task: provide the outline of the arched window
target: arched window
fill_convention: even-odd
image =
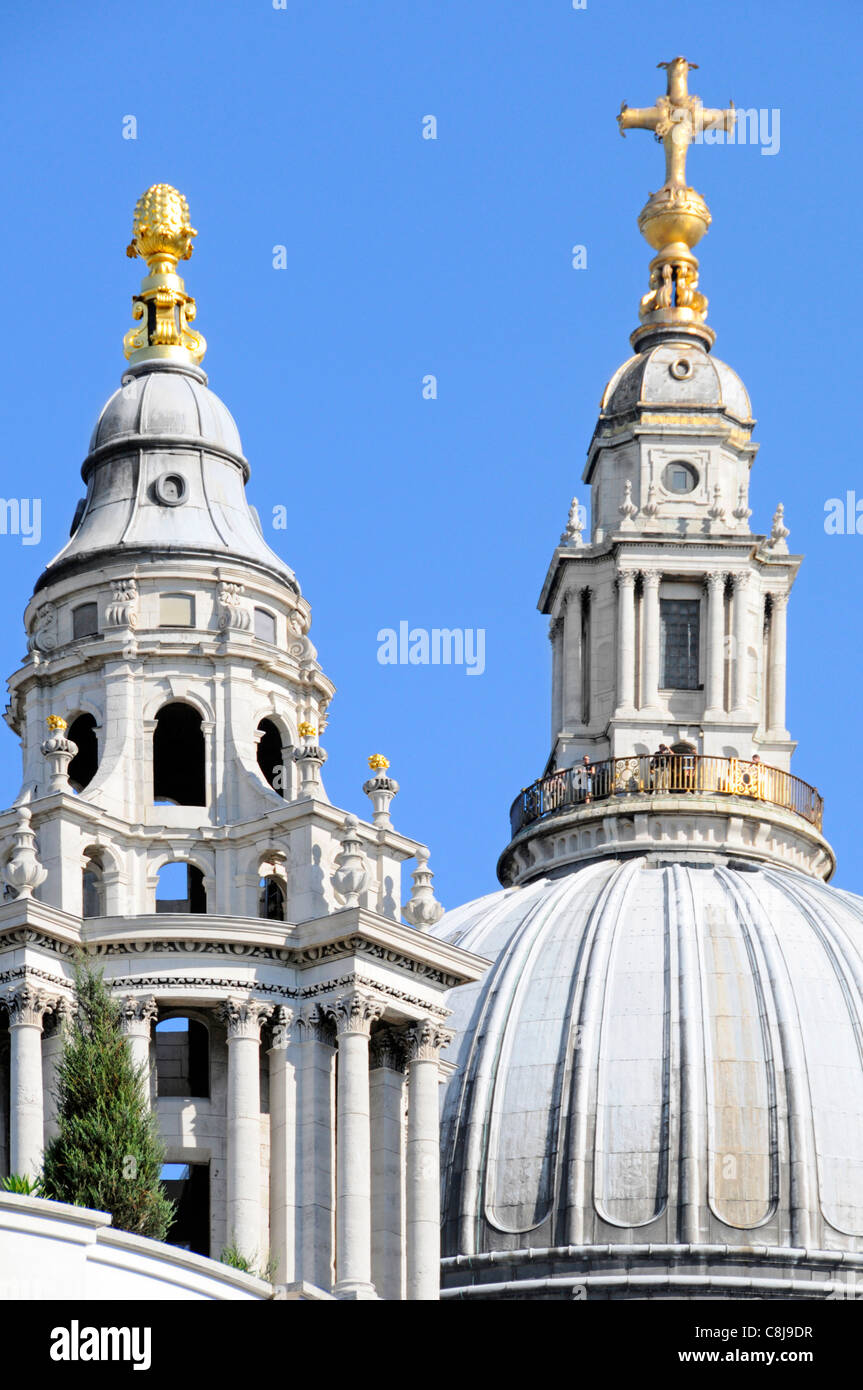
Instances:
[[[209,1098],[210,1094],[210,1059],[209,1031],[204,1023],[186,1016],[172,1016],[158,1022],[155,1029],[156,1055],[157,1095],[163,1097]]]
[[[285,921],[285,893],[283,883],[275,876],[262,877],[259,885],[258,916],[263,919]]]
[[[88,855],[83,871],[82,900],[82,917],[87,918],[105,916],[103,870],[103,864],[101,859],[96,853]]]
[[[70,762],[68,770],[69,780],[74,791],[79,792],[88,786],[96,772],[98,764],[98,746],[95,732],[96,720],[90,713],[82,713],[75,718],[67,730],[67,737],[78,747],[78,752]]]
[[[184,702],[174,702],[163,706],[156,716],[156,727],[153,740],[153,790],[154,802],[166,802],[180,805],[205,806],[205,746],[200,713]]]
[[[286,770],[283,764],[282,745],[282,738],[276,726],[271,720],[263,719],[258,726],[257,761],[265,779],[272,788],[284,797],[285,793]]]
[[[156,890],[156,913],[206,913],[206,892],[204,887],[202,871],[194,865],[181,861],[173,861],[163,865],[159,872]]]

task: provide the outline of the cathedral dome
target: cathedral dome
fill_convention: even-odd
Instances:
[[[600,403],[603,417],[624,414],[642,406],[678,408],[708,406],[716,408],[744,423],[752,423],[751,402],[742,380],[732,368],[695,342],[681,337],[680,342],[666,341],[645,350],[623,363],[608,383]]]
[[[573,1286],[587,1285],[587,1297],[606,1297],[624,1282],[634,1297],[677,1289],[677,1296],[726,1296],[745,1282],[759,1296],[795,1296],[839,1270],[863,1265],[863,900],[790,870],[662,863],[645,858],[603,860],[575,872],[490,895],[444,915],[433,934],[495,962],[483,980],[451,995],[454,1071],[445,1099],[442,1140],[444,1285],[456,1296],[487,1293],[513,1297],[571,1297]]]
[[[159,364],[157,369],[150,362],[144,370],[132,368],[124,376],[122,385],[107,401],[92,433],[89,452],[93,453],[104,446],[133,438],[172,437],[223,450],[242,458],[242,446],[238,429],[227,407],[206,385],[206,375],[198,368],[170,363]]]

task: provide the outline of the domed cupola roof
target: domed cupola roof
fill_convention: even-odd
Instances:
[[[152,363],[145,367],[132,368],[123,378],[123,384],[107,401],[92,433],[89,450],[90,456],[106,446],[135,439],[140,445],[145,439],[175,437],[179,440],[224,451],[244,462],[239,431],[227,407],[206,385],[207,377],[199,368],[166,362],[155,370]]]
[[[81,473],[88,489],[75,514],[69,542],[47,567],[37,584],[37,591],[68,575],[121,558],[132,563],[149,563],[162,557],[242,561],[287,584],[296,595],[300,590],[292,570],[265,542],[259,517],[244,493],[250,471],[235,422],[225,404],[207,387],[207,378],[200,365],[207,347],[202,335],[190,327],[196,315],[195,305],[176,269],[178,261],[190,257],[194,235],[185,198],[168,184],[150,187],[137,204],[129,255],[145,258],[149,271],[133,301],[133,318],[141,324],[127,333],[123,344],[129,364],[119,389],[109,398],[96,423]]]
[[[495,961],[483,981],[452,994],[455,1074],[449,1085],[444,1116],[444,1285],[463,1287],[472,1278],[509,1286],[511,1296],[533,1297],[528,1280],[595,1285],[600,1297],[626,1276],[635,1295],[669,1277],[719,1295],[740,1274],[765,1297],[812,1263],[802,1280],[828,1277],[830,1261],[863,1264],[863,900],[791,871],[663,864],[646,859],[602,861],[578,872],[488,896],[443,916],[432,934]]]
[[[624,362],[608,383],[601,402],[602,416],[609,417],[630,413],[638,407],[665,408],[678,412],[688,408],[713,407],[749,426],[753,424],[750,399],[742,380],[734,370],[697,343],[681,339],[678,343],[666,341],[642,352]]]

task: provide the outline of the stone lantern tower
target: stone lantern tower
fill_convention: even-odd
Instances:
[[[478,976],[482,962],[401,922],[401,865],[417,858],[421,877],[405,909],[409,921],[430,921],[426,847],[398,832],[386,810],[399,784],[377,787],[373,823],[333,807],[324,790],[322,738],[334,689],[309,638],[311,611],[293,571],[269,546],[245,491],[250,472],[236,425],[201,368],[206,346],[177,264],[190,256],[195,235],[184,196],[159,183],[136,206],[130,254],[147,262],[124,347],[129,366],[93,429],[69,542],[44,571],[25,613],[29,654],[10,680],[6,721],[21,741],[24,779],[14,808],[0,816],[7,899],[0,907],[0,978],[8,1025],[0,1031],[0,1116],[8,1114],[8,1134],[0,1133],[0,1163],[33,1173],[52,1125],[50,1081],[58,1044],[48,1025],[70,996],[69,953],[81,943],[95,955],[122,1004],[131,1047],[151,1072],[150,1090],[178,1185],[180,1242],[214,1257],[231,1241],[260,1265],[272,1251],[280,1282],[352,1298],[436,1297],[438,1208],[436,1112],[428,1097],[430,1066],[448,1040],[444,991]]]

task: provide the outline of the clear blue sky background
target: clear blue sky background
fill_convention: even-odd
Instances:
[[[122,5],[8,7],[2,22],[4,175],[2,495],[44,498],[43,542],[37,548],[0,536],[3,608],[0,670],[15,670],[24,648],[20,616],[39,571],[68,535],[91,425],[124,369],[121,346],[141,268],[124,257],[135,200],[151,182],[168,181],[186,192],[200,237],[185,274],[207,340],[210,383],[236,416],[252,468],[250,495],[266,521],[277,503],[290,507],[290,528],[270,537],[296,571],[314,610],[313,641],[338,690],[328,731],[327,790],[336,802],[364,815],[367,754],[384,750],[403,789],[394,807],[397,826],[430,843],[440,896],[450,906],[495,887],[495,858],[508,839],[508,807],[517,790],[541,771],[548,753],[549,661],[546,622],[534,609],[542,579],[580,477],[603,385],[628,350],[649,257],[634,220],[648,192],[662,183],[661,151],[644,132],[620,140],[614,118],[622,100],[648,105],[665,85],[654,64],[680,53],[701,64],[692,86],[708,104],[781,109],[781,151],[770,158],[751,146],[694,150],[689,168],[715,219],[699,253],[719,354],[740,372],[751,392],[762,447],[753,472],[754,529],[767,530],[777,500],[784,500],[792,550],[807,554],[790,606],[789,726],[800,743],[793,770],[823,790],[841,885],[863,893],[858,837],[861,643],[858,618],[863,536],[825,536],[824,500],[863,485],[860,463],[860,4],[727,0],[719,7],[674,0],[592,0],[579,12],[566,0],[299,0]],[[478,679],[456,669],[379,666],[375,633],[403,618],[416,626],[485,627],[488,670]],[[17,746],[4,728],[0,804],[19,789]],[[439,377],[438,401],[421,399],[423,374]],[[572,244],[588,246],[588,269],[570,268]],[[288,246],[289,269],[272,269],[273,245]],[[420,138],[425,114],[439,121],[437,142]],[[123,116],[137,117],[138,140],[122,139]]]

